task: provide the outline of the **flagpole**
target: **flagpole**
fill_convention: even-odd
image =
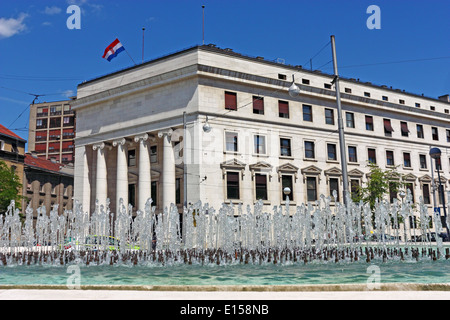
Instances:
[[[202,5],[202,38],[203,46],[205,43],[205,35],[204,37],[205,33],[205,5]]]
[[[144,51],[145,35],[145,27],[142,28],[143,33],[142,46],[142,64],[144,61]]]
[[[124,49],[124,50],[128,55],[132,61],[133,61],[134,65],[137,65],[133,58],[131,56],[125,48]]]

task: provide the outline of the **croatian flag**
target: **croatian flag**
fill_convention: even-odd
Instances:
[[[121,52],[125,50],[125,49],[118,39],[117,39],[111,43],[105,50],[103,57],[109,61],[110,61],[114,58]]]

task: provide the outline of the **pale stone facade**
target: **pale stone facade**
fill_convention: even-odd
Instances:
[[[77,113],[77,126],[75,160],[75,199],[81,201],[86,211],[93,211],[96,199],[103,205],[109,197],[113,213],[120,199],[133,204],[135,209],[144,209],[148,198],[154,198],[158,212],[171,203],[176,203],[181,211],[184,201],[193,203],[199,200],[219,209],[223,202],[250,205],[262,198],[266,209],[284,202],[283,187],[291,187],[290,203],[297,205],[318,200],[320,194],[329,195],[336,189],[342,201],[342,190],[335,91],[331,75],[250,57],[209,46],[199,46],[80,84],[73,108]],[[367,180],[369,158],[382,168],[398,166],[417,202],[422,195],[432,210],[430,147],[438,147],[443,151],[441,177],[447,189],[450,172],[448,149],[450,145],[450,103],[447,95],[434,99],[351,79],[341,79],[342,102],[350,183],[361,185]],[[287,93],[293,75],[302,92],[298,98],[291,98]],[[207,118],[212,131],[206,133],[203,128]],[[186,130],[183,130],[183,112],[186,112]],[[186,198],[183,188],[186,176]]]

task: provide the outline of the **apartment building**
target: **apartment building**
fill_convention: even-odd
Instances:
[[[343,187],[338,132],[336,98],[332,75],[266,60],[261,57],[250,57],[211,45],[203,45],[184,50],[155,60],[82,83],[78,86],[77,100],[72,103],[78,119],[76,144],[74,197],[81,202],[86,211],[94,211],[96,199],[102,206],[109,197],[112,212],[116,212],[120,199],[131,204],[135,210],[144,209],[148,198],[152,198],[158,211],[174,203],[181,212],[184,203],[201,201],[219,209],[222,203],[253,205],[261,198],[265,210],[271,211],[273,206],[285,203],[284,188],[289,187],[291,205],[317,202],[321,195],[330,196],[335,189],[341,201]],[[433,179],[429,147],[439,147],[443,153],[440,175],[446,191],[450,174],[450,101],[448,95],[432,98],[353,79],[340,78],[350,190],[368,181],[369,161],[384,169],[397,167],[416,202],[422,197],[433,213],[432,193]],[[287,93],[293,78],[302,92],[294,99]],[[399,195],[390,194],[390,200]]]
[[[53,160],[59,163],[66,164],[75,162],[74,161],[75,115],[71,108],[72,100],[48,102],[30,105],[29,129],[28,146],[28,150],[36,155],[40,158],[49,160]]]

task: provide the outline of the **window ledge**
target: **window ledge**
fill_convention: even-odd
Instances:
[[[262,200],[263,205],[271,205],[271,201],[269,200]],[[258,203],[260,201],[258,200],[254,200],[253,203],[254,205]]]
[[[229,204],[233,203],[234,204],[243,204],[243,201],[242,200],[234,199],[226,199],[224,202],[224,203]]]

